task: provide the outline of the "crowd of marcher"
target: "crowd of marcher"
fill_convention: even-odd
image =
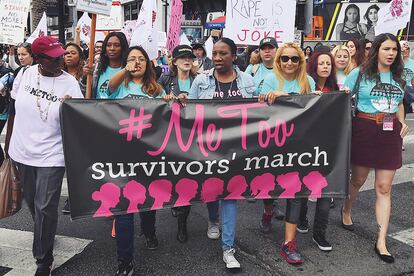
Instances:
[[[59,108],[62,101],[69,98],[84,98],[88,76],[92,77],[92,97],[98,99],[120,99],[135,95],[152,99],[177,100],[183,103],[192,99],[206,99],[222,101],[257,97],[259,101],[271,104],[281,97],[328,93],[334,91],[353,94],[356,111],[352,124],[352,147],[351,158],[352,168],[348,197],[341,208],[342,228],[354,232],[351,210],[359,190],[365,182],[370,169],[375,169],[376,218],[379,229],[374,249],[382,261],[392,263],[394,258],[387,248],[386,238],[391,212],[391,187],[396,170],[402,166],[402,139],[408,132],[405,116],[412,104],[407,96],[414,87],[414,61],[409,57],[410,49],[407,41],[398,41],[393,34],[381,34],[372,41],[352,39],[331,47],[320,45],[303,49],[293,43],[278,44],[274,38],[263,38],[258,47],[248,47],[242,55],[237,55],[237,45],[229,38],[220,38],[214,45],[210,59],[203,44],[179,45],[169,55],[160,51],[157,59],[151,60],[143,47],[129,47],[125,34],[111,31],[104,40],[95,42],[95,55],[92,67],[86,63],[87,54],[77,42],[71,42],[63,46],[55,39],[48,36],[37,38],[32,44],[22,43],[16,46],[2,48],[0,52],[0,86],[4,103],[0,101],[0,130],[8,123],[5,152],[1,149],[0,158],[9,157],[17,164],[23,185],[24,196],[34,220],[33,254],[37,264],[36,275],[50,275],[53,261],[53,247],[58,219],[58,205],[65,168],[59,117]],[[272,216],[285,221],[285,234],[279,253],[288,263],[297,264],[305,262],[296,244],[296,234],[309,232],[307,209],[308,199],[287,199],[286,212],[281,214],[275,199],[263,200],[263,214],[258,215],[258,225],[264,233],[272,232]],[[223,260],[227,268],[241,268],[235,254],[237,200],[221,200],[207,204],[208,220],[206,232],[209,239],[222,239]],[[118,261],[117,275],[132,275],[134,262],[134,214],[114,215],[112,235],[116,238]],[[330,251],[334,248],[328,240],[328,227],[330,209],[336,205],[333,198],[317,198],[312,239],[321,251]],[[148,249],[155,250],[159,246],[156,234],[156,211],[140,212],[141,228]],[[178,218],[177,241],[184,243],[188,240],[187,218],[191,215],[191,206],[171,208],[172,215]],[[344,23],[344,28],[359,30],[361,26]],[[169,65],[169,71],[163,74],[160,65]],[[70,213],[70,207],[67,201],[62,213]],[[395,88],[391,94],[385,83]],[[366,34],[370,29],[365,26],[362,31]]]

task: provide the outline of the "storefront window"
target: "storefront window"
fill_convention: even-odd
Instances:
[[[124,9],[124,19],[125,21],[130,20],[136,20],[138,17],[139,10],[142,4],[142,1],[137,1],[129,3],[123,5]]]

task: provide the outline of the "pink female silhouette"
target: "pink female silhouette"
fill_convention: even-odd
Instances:
[[[303,182],[306,187],[311,191],[311,193],[308,198],[320,198],[322,193],[323,188],[327,187],[328,183],[325,177],[318,172],[317,171],[313,171],[303,178]]]
[[[129,205],[126,213],[130,213],[139,212],[138,205],[142,205],[145,201],[146,197],[146,187],[134,180],[131,180],[125,185],[123,189],[123,196],[129,200]]]
[[[201,198],[204,203],[213,202],[217,200],[218,196],[222,195],[224,190],[224,181],[221,179],[212,177],[204,181],[203,186],[202,184]]]
[[[244,176],[240,175],[237,175],[232,177],[229,181],[227,185],[227,190],[230,194],[225,197],[226,200],[235,200],[246,199],[242,195],[246,190],[248,186],[248,185]]]
[[[285,191],[280,194],[279,198],[295,198],[295,194],[301,190],[302,183],[301,183],[298,172],[289,172],[291,173],[281,174],[283,175],[278,175],[276,179],[277,182]]]
[[[171,197],[172,189],[172,185],[171,181],[163,179],[159,179],[161,180],[156,180],[152,181],[149,187],[149,194],[154,198],[154,202],[152,208],[151,206],[151,210],[154,210],[163,208],[163,204],[170,201]]]
[[[251,193],[255,198],[260,199],[267,199],[272,197],[269,194],[269,192],[274,190],[276,184],[275,183],[275,176],[272,174],[268,173],[264,173],[264,174],[257,176],[251,181],[250,186]]]
[[[100,206],[93,216],[94,217],[100,217],[104,216],[108,217],[113,215],[113,213],[108,209],[113,208],[119,203],[119,199],[121,194],[121,190],[116,184],[109,182],[102,185],[99,190],[92,193],[92,199],[95,201],[101,201],[101,205]]]
[[[175,203],[174,207],[191,205],[190,204],[190,200],[194,198],[197,193],[198,188],[198,184],[197,181],[191,179],[185,178],[183,178],[178,181],[175,186],[175,190],[178,195],[178,198]]]

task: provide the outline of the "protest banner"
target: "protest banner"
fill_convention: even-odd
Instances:
[[[110,16],[102,15],[97,14],[97,17],[96,30],[107,31],[114,31],[121,30],[123,27],[122,9],[121,4],[119,1],[114,1],[112,4]]]
[[[321,96],[309,95],[282,97],[274,104],[260,103],[255,99],[225,102],[210,100],[200,100],[188,101],[186,108],[177,103],[169,103],[155,99],[89,100],[71,99],[63,102],[61,112],[61,122],[72,218],[107,216],[193,204],[199,202],[205,203],[221,199],[269,198],[322,197],[345,197],[348,193],[351,116],[350,95],[342,92],[332,92]]]
[[[25,27],[27,23],[27,18],[30,7],[30,0],[0,0],[0,43],[12,45],[16,45],[24,41],[25,35]]]
[[[183,7],[181,0],[172,0],[171,5],[170,3],[171,8],[170,15],[170,22],[167,40],[166,46],[167,50],[171,53],[175,47],[179,45],[180,41],[180,35],[181,23]]]
[[[233,39],[236,44],[249,45],[259,45],[260,40],[266,37],[274,37],[278,43],[290,42],[294,40],[294,32],[296,5],[296,0],[270,0],[266,1],[258,0],[228,0],[226,6],[226,21],[224,31],[224,36]]]
[[[33,43],[33,42],[36,38],[41,37],[47,35],[47,21],[46,12],[44,12],[41,19],[38,24],[36,29],[26,41],[28,43]]]
[[[385,6],[381,8],[378,12],[378,20],[377,24],[375,28],[375,35],[378,35],[382,33],[395,33],[397,30],[405,28],[408,22],[410,21],[412,4],[413,0],[392,0]]]

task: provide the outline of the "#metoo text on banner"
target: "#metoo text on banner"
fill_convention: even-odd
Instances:
[[[188,101],[184,108],[177,102],[167,103],[160,99],[130,99],[101,101],[67,100],[62,105],[61,113],[62,131],[72,218],[108,216],[136,212],[230,199],[242,200],[248,198],[264,199],[268,198],[325,197],[346,197],[349,175],[350,129],[350,95],[342,92],[331,92],[321,96],[305,95],[279,98],[272,106],[254,99],[226,102],[208,100]]]
[[[296,4],[296,0],[227,0],[226,13],[226,22],[224,32],[224,36],[228,37],[234,40],[236,44],[253,45],[258,45],[261,39],[268,37],[274,37],[278,43],[292,42],[294,39],[294,31]]]

